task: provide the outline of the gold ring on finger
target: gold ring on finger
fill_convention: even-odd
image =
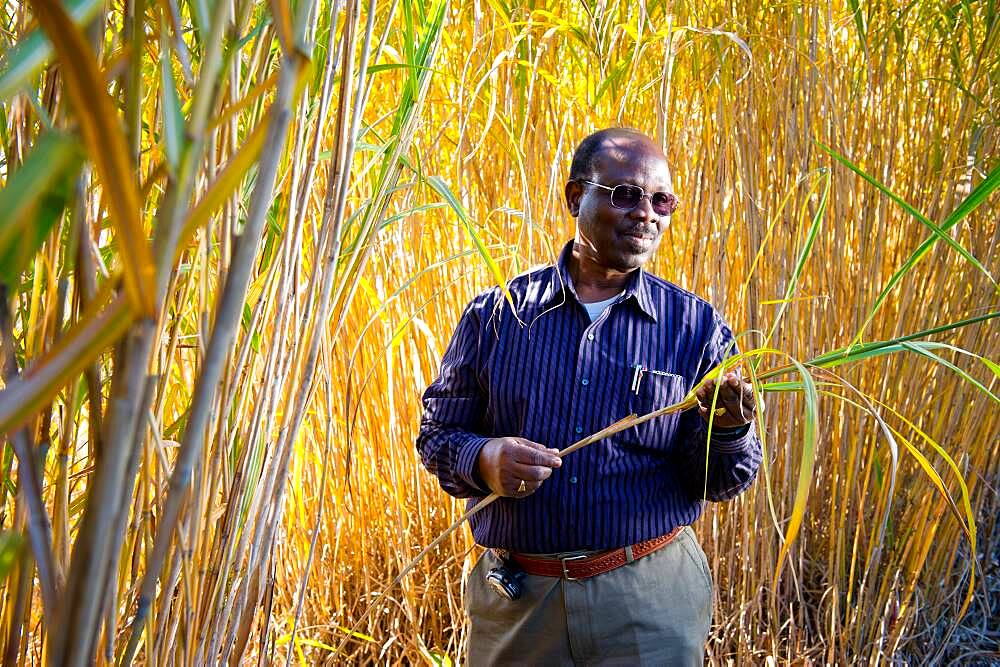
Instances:
[[[721,416],[725,414],[726,410],[724,407],[717,407],[714,412],[715,416]]]
[[[526,481],[522,479],[518,488],[517,491],[519,494],[527,492]]]

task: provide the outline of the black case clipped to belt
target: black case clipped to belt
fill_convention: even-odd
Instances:
[[[523,581],[525,574],[515,562],[507,558],[501,558],[501,565],[491,569],[486,576],[486,581],[500,597],[513,601],[519,600],[523,593]]]

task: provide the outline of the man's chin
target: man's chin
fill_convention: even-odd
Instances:
[[[646,264],[652,256],[652,251],[641,253],[623,253],[614,258],[613,266],[615,270],[622,272],[630,272]]]

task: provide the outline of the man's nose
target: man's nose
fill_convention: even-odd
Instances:
[[[635,207],[629,211],[629,217],[644,220],[657,220],[658,217],[652,207],[650,194],[644,193]]]

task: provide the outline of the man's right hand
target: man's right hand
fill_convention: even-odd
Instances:
[[[553,469],[561,467],[561,459],[557,455],[559,451],[520,437],[502,437],[491,439],[484,445],[477,460],[477,470],[480,476],[495,494],[510,497],[524,497],[536,491],[552,473]],[[523,479],[525,491],[518,492]]]

